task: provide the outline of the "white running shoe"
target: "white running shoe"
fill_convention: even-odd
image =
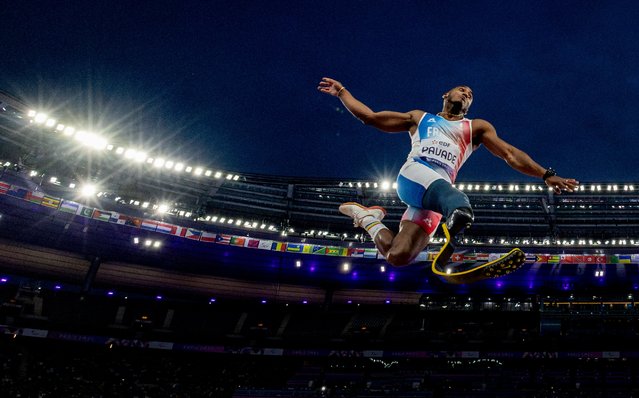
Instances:
[[[379,206],[366,207],[362,205],[355,202],[347,202],[339,205],[339,211],[343,214],[353,218],[353,222],[355,227],[365,227],[361,224],[366,217],[370,216],[379,221],[380,221],[384,218],[386,214],[386,210]]]

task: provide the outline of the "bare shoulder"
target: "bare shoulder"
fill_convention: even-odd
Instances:
[[[493,125],[489,122],[483,119],[473,119],[472,122],[473,134],[481,134],[485,132],[491,131],[495,131],[495,129]]]
[[[426,112],[422,110],[412,110],[408,112],[407,112],[410,116],[412,120],[413,120],[415,124],[418,124],[420,120]]]

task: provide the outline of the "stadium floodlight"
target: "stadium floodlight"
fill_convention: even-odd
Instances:
[[[146,208],[148,207],[150,203],[148,202],[143,202],[141,206],[142,208]]]
[[[233,224],[234,223],[234,219],[228,219],[227,223],[229,224]]]
[[[134,237],[133,239],[133,243],[135,244],[139,244],[139,237]]]
[[[235,225],[240,226],[242,224],[242,220],[238,220],[240,219],[236,220]]]
[[[462,191],[465,189],[465,184],[459,184],[458,189]]]
[[[471,191],[473,190],[473,186],[472,184],[468,184],[467,187],[467,191]]]
[[[174,167],[174,170],[178,172],[179,172],[183,171],[184,167],[184,164],[182,163],[176,163]]]
[[[301,261],[299,260],[297,260],[295,264],[296,266],[296,268],[300,268],[301,266]]]
[[[383,180],[381,183],[381,189],[384,190],[388,190],[390,187],[390,182],[387,180]]]
[[[374,188],[378,188],[378,183],[376,182],[374,182],[373,185]]]
[[[381,265],[380,268],[380,272],[382,273],[386,272],[386,267],[383,265]]]
[[[134,160],[139,163],[140,163],[144,162],[147,158],[147,154],[143,152],[139,151],[138,151],[135,156]]]
[[[252,228],[257,228],[258,224],[257,222],[254,222],[251,224]]]
[[[156,158],[153,164],[154,167],[158,167],[159,168],[163,166],[165,162],[165,160],[161,158]]]
[[[41,124],[45,122],[48,118],[48,116],[46,114],[42,113],[37,113],[35,116],[34,120],[36,124]]]
[[[55,183],[53,184],[57,183],[57,177],[51,177],[50,179],[50,183]]]
[[[239,180],[239,175],[234,175],[233,178],[234,182],[235,181]]]
[[[97,190],[96,186],[92,184],[87,184],[83,186],[80,191],[82,196],[88,197],[96,194]]]
[[[342,264],[342,270],[343,272],[347,272],[350,271],[350,264],[346,262]]]
[[[392,188],[395,189],[397,189],[397,182],[393,182],[392,184]]]
[[[57,125],[55,130],[58,131],[64,131],[65,127],[65,125],[61,124],[59,124]]]
[[[217,216],[213,216],[211,219],[212,222],[217,222],[218,218]]]
[[[165,168],[168,169],[169,169],[173,168],[174,164],[174,162],[170,160],[169,160],[165,162]]]
[[[159,241],[154,241],[153,246],[155,248],[159,248],[161,246],[161,242]]]
[[[30,110],[27,112],[27,116],[32,118],[32,117],[36,116],[37,112],[34,110]]]
[[[365,184],[364,184],[366,188],[370,188],[370,186],[369,182],[365,182]]]
[[[118,147],[115,152],[116,154],[121,155],[125,153],[125,149],[122,147]]]
[[[76,186],[76,184],[74,183],[70,183],[69,186],[69,188],[74,189]]]
[[[133,149],[129,148],[130,149],[126,149],[126,150],[124,153],[125,158],[129,159],[133,159],[137,155],[137,151]]]
[[[212,171],[210,170],[206,170],[206,172],[204,174],[205,176],[210,177],[212,173]]]
[[[185,211],[181,210],[183,211],[179,211],[178,214],[180,216],[184,216],[185,215]]]
[[[66,126],[63,133],[65,136],[72,136],[75,132],[75,128],[70,126]]]
[[[260,229],[265,229],[266,228],[266,224],[261,224],[260,227]]]
[[[30,171],[29,176],[32,177],[39,175],[37,174],[39,173],[35,170],[31,170],[33,171]]]
[[[362,183],[361,182],[357,182],[357,187],[360,188],[362,187]]]
[[[192,172],[193,168],[191,166],[187,166],[185,169],[185,172],[190,173]]]
[[[214,176],[217,180],[218,179],[222,177],[222,172],[218,171],[217,171]]]
[[[158,207],[157,212],[161,214],[162,214],[166,213],[169,209],[169,208],[168,204],[164,203],[161,203]]]
[[[49,127],[53,127],[56,123],[56,120],[54,119],[47,119],[45,123],[45,126]]]
[[[110,151],[111,151],[115,148],[114,147],[112,144],[108,144],[110,145],[107,145],[106,149]]]
[[[233,175],[231,174],[227,174],[226,177],[227,180],[231,180],[233,177]]]
[[[196,167],[194,173],[194,174],[198,176],[201,175],[202,175],[203,171],[204,170],[200,167]]]

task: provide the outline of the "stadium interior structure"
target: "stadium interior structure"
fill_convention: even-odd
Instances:
[[[169,152],[146,153],[75,126],[0,92],[0,325],[3,363],[0,389],[25,396],[97,396],[98,387],[112,395],[256,397],[277,396],[419,397],[512,396],[630,396],[627,391],[639,391],[639,351],[634,345],[639,333],[635,296],[639,294],[639,182],[584,182],[576,193],[557,196],[540,182],[463,181],[455,185],[469,195],[477,221],[464,235],[454,262],[485,261],[518,246],[528,255],[524,268],[508,276],[468,285],[449,285],[431,273],[429,260],[443,242],[441,232],[416,264],[394,269],[377,253],[371,240],[336,210],[340,203],[353,201],[387,208],[386,225],[395,230],[404,209],[389,180],[314,179],[248,174],[194,164]],[[39,374],[37,382],[23,383],[30,374]]]

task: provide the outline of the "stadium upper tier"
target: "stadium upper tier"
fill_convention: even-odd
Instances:
[[[370,238],[352,227],[351,221],[336,210],[340,203],[354,201],[367,205],[382,205],[388,210],[386,221],[390,228],[397,228],[405,206],[397,197],[389,175],[376,181],[366,180],[305,179],[240,173],[190,163],[187,153],[174,159],[169,148],[153,154],[110,141],[108,135],[89,132],[29,107],[21,101],[0,92],[0,159],[7,169],[16,170],[29,185],[52,195],[78,201],[88,194],[105,209],[129,207],[134,214],[155,217],[169,217],[201,221],[219,229],[223,226],[228,228],[305,238],[334,239],[364,242]],[[585,182],[575,194],[556,195],[539,181],[527,182],[502,182],[460,181],[456,186],[468,194],[476,212],[476,223],[465,233],[464,243],[469,246],[502,246],[581,248],[639,247],[639,183]],[[439,233],[434,243],[442,242]]]

